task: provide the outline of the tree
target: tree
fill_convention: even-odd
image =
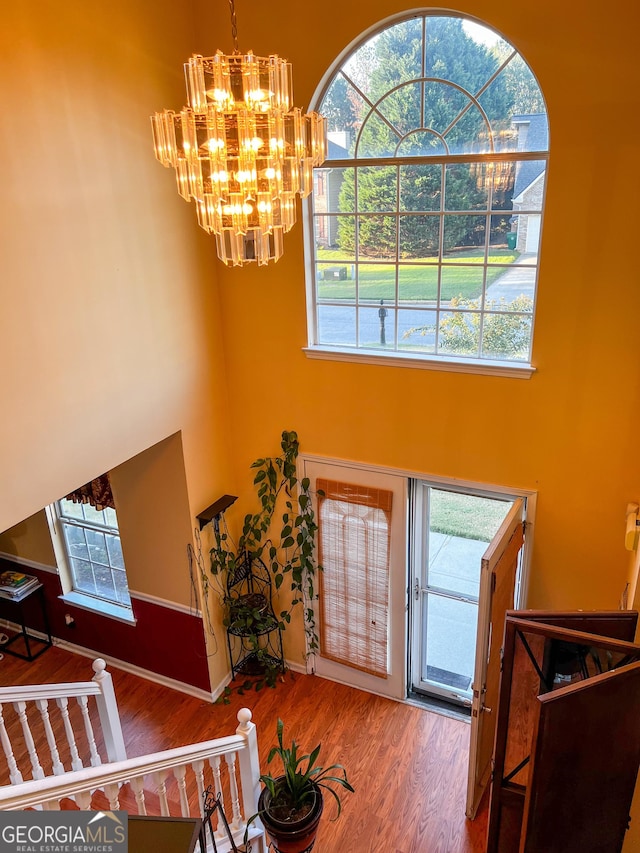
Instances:
[[[359,169],[357,178],[358,212],[376,214],[395,210],[399,192],[401,213],[422,214],[439,209],[442,186],[442,167],[425,164],[425,158],[435,153],[463,153],[487,149],[487,128],[481,113],[470,100],[469,95],[476,95],[498,69],[500,63],[495,53],[466,34],[460,18],[428,17],[426,43],[426,81],[421,84],[423,45],[421,18],[411,19],[384,30],[373,42],[376,57],[367,82],[367,98],[377,106],[370,111],[363,124],[356,153],[358,158],[387,158],[397,156],[414,156],[420,160],[397,171],[395,167],[384,166]],[[380,257],[395,256],[396,245],[401,257],[424,257],[439,252],[440,239],[438,218],[426,215],[402,215],[397,231],[393,217],[361,217],[359,221],[360,254]],[[486,208],[486,190],[470,166],[462,166],[446,171],[445,209],[468,211]],[[443,237],[445,250],[457,245],[475,245],[478,241],[477,218],[459,216],[448,219]],[[500,74],[481,96],[484,110],[508,124],[512,99]],[[353,251],[355,244],[354,220],[344,217],[339,223],[338,240],[343,249]],[[340,209],[352,209],[356,190],[354,172],[346,172],[341,191]]]
[[[487,302],[484,311],[498,311],[502,313],[484,313],[481,330],[480,324],[481,318],[478,301],[465,299],[461,297],[453,298],[450,304],[453,310],[441,320],[438,335],[438,344],[441,351],[463,355],[475,355],[479,352],[480,336],[482,334],[482,355],[487,358],[508,359],[524,359],[528,357],[531,334],[531,320],[533,303],[530,297],[521,295],[508,304],[503,298],[498,302]],[[436,330],[433,326],[410,328],[403,337],[407,338],[414,334],[425,334]]]
[[[521,57],[515,53],[510,46],[502,42],[493,47],[494,54],[501,64],[509,57],[512,57],[503,72],[505,85],[513,105],[513,115],[525,115],[541,113],[546,111],[542,93],[530,69]]]
[[[329,132],[346,130],[353,131],[356,122],[352,103],[349,99],[349,88],[347,82],[340,73],[332,82],[322,102],[320,111],[327,121],[327,128]]]

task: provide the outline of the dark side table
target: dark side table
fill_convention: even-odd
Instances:
[[[44,586],[39,583],[26,589],[23,593],[16,596],[12,596],[6,593],[0,592],[0,610],[3,614],[12,610],[18,618],[16,619],[20,626],[20,631],[14,635],[4,644],[0,646],[0,653],[6,653],[28,661],[32,661],[52,646],[52,638],[48,618],[44,593]],[[35,635],[26,625],[24,605],[28,600],[38,600],[45,639]],[[24,644],[25,653],[10,647],[21,640]],[[41,647],[34,650],[32,644],[36,644]]]

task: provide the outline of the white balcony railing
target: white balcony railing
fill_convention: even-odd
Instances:
[[[256,732],[249,709],[238,711],[238,726],[234,735],[131,758],[127,757],[113,685],[104,661],[99,659],[93,662],[94,678],[89,682],[19,686],[0,688],[0,739],[7,761],[4,777],[10,784],[0,785],[0,810],[44,809],[123,810],[133,814],[189,817],[202,817],[204,813],[204,792],[208,789],[219,796],[236,843],[243,840],[248,819],[257,813],[260,771]],[[248,836],[256,853],[264,850],[264,830],[257,819],[249,827]],[[230,847],[223,827],[214,826],[217,849],[222,853]],[[95,697],[95,707],[90,704],[91,697]]]
[[[81,809],[122,809],[130,813],[203,817],[203,792],[209,787],[222,794],[223,806],[235,840],[238,844],[243,840],[247,819],[256,813],[260,774],[255,726],[251,721],[251,711],[242,708],[238,713],[239,724],[235,735],[66,773],[61,775],[26,781],[0,788],[0,810],[20,810],[32,808],[61,809],[70,800]],[[248,836],[252,841],[254,850],[259,850],[263,832],[258,820],[251,824]],[[220,851],[225,851],[224,835],[221,827],[215,831]]]
[[[43,779],[49,775],[60,775],[70,770],[78,771],[87,766],[99,766],[103,761],[98,751],[101,747],[106,761],[119,761],[127,758],[113,683],[104,660],[98,659],[93,662],[94,677],[91,681],[83,682],[14,686],[0,688],[0,740],[6,757],[10,784],[18,784],[30,775],[34,779]],[[37,743],[42,749],[38,752]]]

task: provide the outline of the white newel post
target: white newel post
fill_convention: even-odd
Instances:
[[[92,680],[100,687],[100,693],[96,698],[101,726],[103,731],[108,760],[112,762],[126,760],[127,756],[122,731],[120,718],[114,689],[111,674],[106,671],[106,662],[102,659],[97,659],[91,664],[95,674]]]
[[[251,722],[252,714],[249,709],[243,708],[238,711],[237,717],[239,724],[236,730],[236,734],[244,738],[247,748],[239,751],[240,776],[242,787],[244,818],[245,822],[258,812],[258,800],[260,792],[260,768],[256,728],[255,724]],[[261,826],[258,818],[254,823],[258,826]]]

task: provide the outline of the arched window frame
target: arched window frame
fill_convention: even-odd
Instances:
[[[543,107],[537,118],[544,119],[544,144],[526,151],[526,141],[509,150],[499,150],[491,139],[489,150],[417,156],[399,156],[359,157],[357,150],[353,156],[337,157],[330,149],[328,161],[318,171],[325,182],[326,169],[363,169],[373,167],[416,165],[441,166],[443,178],[440,210],[428,212],[423,218],[440,219],[439,256],[412,266],[437,268],[437,297],[420,307],[425,318],[435,317],[435,323],[423,325],[433,329],[434,345],[414,349],[402,343],[406,337],[400,317],[409,315],[401,295],[399,277],[413,265],[400,255],[400,222],[403,212],[399,204],[388,219],[396,218],[396,257],[385,261],[395,267],[394,297],[378,306],[373,299],[362,296],[360,271],[368,260],[359,254],[358,239],[360,224],[354,226],[355,250],[351,256],[336,260],[335,264],[323,263],[316,250],[318,222],[322,221],[322,232],[326,233],[331,215],[322,215],[315,189],[304,209],[305,249],[309,342],[306,352],[309,357],[337,360],[392,364],[433,369],[528,378],[535,370],[531,363],[539,257],[539,242],[533,263],[521,263],[518,270],[527,281],[528,302],[525,311],[512,307],[513,299],[504,306],[487,291],[491,278],[507,269],[507,264],[495,263],[491,238],[496,211],[490,189],[486,208],[477,215],[486,219],[481,289],[475,300],[452,303],[444,284],[445,277],[456,269],[443,252],[445,223],[453,216],[443,201],[447,168],[472,166],[496,173],[514,163],[513,169],[542,167],[535,209],[501,209],[503,218],[523,222],[525,216],[536,218],[541,234],[549,150],[547,116],[542,93],[529,66],[515,47],[486,23],[462,14],[425,9],[390,17],[364,32],[341,53],[325,74],[312,100],[311,107],[320,110],[331,85],[355,54],[375,36],[400,24],[418,19],[422,23],[421,76],[412,81],[409,77],[369,103],[369,109],[359,128],[357,145],[361,144],[363,127],[389,94],[413,82],[423,85],[435,82],[425,71],[426,28],[430,18],[460,19],[494,34],[511,52],[478,91],[467,93],[473,106],[487,118],[480,101],[484,92],[510,62],[520,61],[535,84]],[[515,356],[486,352],[485,343],[492,322],[527,325],[530,317],[529,347],[525,354],[520,350]],[[329,307],[349,310],[353,318],[353,342],[332,341],[320,333],[320,311]],[[456,352],[440,346],[442,323],[448,318],[464,325],[473,329],[478,343],[477,352]],[[322,282],[333,275],[337,282],[355,280],[352,297],[333,305],[319,294]],[[374,345],[362,339],[360,318],[366,315],[370,339],[372,326],[379,322],[380,338]],[[529,125],[532,115],[514,116],[510,116],[514,127]],[[354,223],[365,219],[355,200]],[[447,86],[465,92],[455,81],[448,80]],[[419,324],[408,334],[415,340]],[[348,290],[349,284],[338,285],[338,289]]]

